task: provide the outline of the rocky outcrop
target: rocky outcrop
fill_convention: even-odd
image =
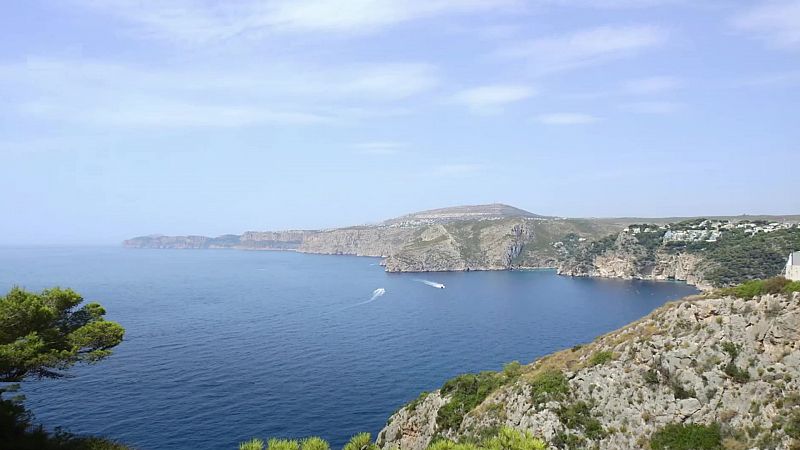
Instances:
[[[528,237],[525,219],[515,220],[495,220],[456,222],[443,225],[439,224],[425,227],[410,241],[388,256],[386,260],[386,270],[392,272],[466,270],[503,270],[511,268],[512,262],[519,254]]]
[[[418,232],[418,228],[412,227],[364,226],[319,231],[306,234],[297,251],[309,253],[328,254],[338,254],[383,257],[391,255],[408,242]]]
[[[506,426],[529,431],[546,440],[551,448],[648,449],[651,437],[671,425],[700,424],[723,441],[726,448],[790,449],[800,445],[800,293],[785,295],[766,295],[749,299],[705,295],[692,297],[666,305],[641,320],[599,338],[590,344],[550,355],[522,368],[520,375],[496,374],[494,380],[503,380],[480,403],[466,411],[454,427],[444,429],[440,426],[442,413],[458,393],[437,391],[401,409],[380,433],[378,442],[384,449],[423,450],[435,436],[466,440]]]
[[[704,273],[711,266],[701,253],[675,252],[659,244],[648,247],[639,242],[635,236],[629,233],[621,232],[612,240],[592,242],[564,257],[558,264],[558,273],[563,275],[652,280],[670,280],[683,281],[707,290],[713,286],[705,280]]]

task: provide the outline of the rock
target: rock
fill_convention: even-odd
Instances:
[[[457,441],[503,425],[529,431],[551,443],[567,433],[586,440],[581,448],[616,449],[641,448],[658,428],[674,423],[720,424],[724,432],[740,448],[762,448],[760,443],[771,442],[770,448],[787,449],[799,443],[785,431],[788,418],[797,416],[800,396],[800,298],[796,295],[766,295],[751,299],[694,297],[666,305],[633,324],[608,334],[577,350],[565,350],[525,366],[521,379],[502,385],[465,416],[456,430],[439,430],[436,425],[436,413],[448,400],[433,393],[412,412],[402,408],[381,433],[380,445],[384,448],[423,450],[438,432]],[[568,380],[569,394],[537,403],[531,393],[532,380],[545,368],[561,370]],[[560,412],[569,407],[582,412],[585,421],[596,420],[604,432],[588,435],[584,427],[560,419]],[[613,351],[614,359],[590,366],[591,357],[601,351]],[[734,378],[727,367],[732,363],[736,371],[748,374],[749,378]],[[733,343],[738,352],[733,355],[725,351],[732,346],[722,343]],[[588,406],[585,411],[577,407],[581,402]]]

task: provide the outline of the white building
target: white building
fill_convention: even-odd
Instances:
[[[800,281],[800,251],[797,251],[790,253],[787,263],[785,271],[785,278],[794,281]]]

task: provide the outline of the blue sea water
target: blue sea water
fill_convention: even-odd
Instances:
[[[127,336],[111,358],[95,366],[75,368],[71,379],[24,382],[27,405],[48,429],[59,425],[72,432],[103,435],[143,449],[235,449],[238,442],[251,438],[322,436],[338,449],[354,432],[378,432],[390,414],[424,390],[433,390],[455,374],[498,368],[510,360],[529,362],[548,353],[585,342],[643,316],[666,301],[695,292],[693,288],[680,283],[609,280],[561,277],[550,271],[485,272],[418,274],[386,274],[376,258],[226,250],[140,250],[98,247],[94,248],[0,248],[0,287],[5,292],[14,285],[36,290],[56,285],[74,288],[88,300],[101,302],[108,311],[107,317],[124,325]],[[418,280],[423,279],[444,283],[447,289],[436,289]],[[368,302],[376,288],[384,288],[386,294]]]

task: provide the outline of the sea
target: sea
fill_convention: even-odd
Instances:
[[[0,287],[4,293],[16,285],[33,291],[55,286],[73,288],[87,300],[103,304],[108,317],[126,328],[125,340],[109,358],[94,365],[74,367],[67,379],[23,381],[24,404],[47,429],[61,428],[73,433],[105,436],[143,450],[170,449],[232,449],[250,438],[321,436],[336,450],[354,434],[366,431],[376,435],[391,414],[423,392],[436,389],[449,378],[463,373],[500,369],[510,361],[530,362],[551,352],[581,344],[646,315],[664,303],[697,292],[693,287],[677,282],[656,282],[564,277],[550,270],[386,274],[378,258],[263,251],[130,249],[114,247],[0,247]]]

